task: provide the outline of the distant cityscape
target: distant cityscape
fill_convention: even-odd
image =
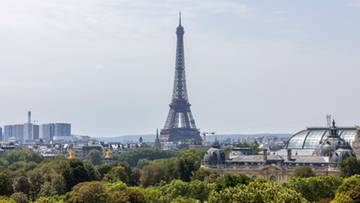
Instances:
[[[295,169],[301,166],[310,167],[316,175],[340,175],[339,163],[346,158],[354,156],[360,157],[360,130],[356,127],[338,127],[328,114],[327,119],[327,127],[308,128],[292,135],[287,134],[229,135],[221,135],[214,132],[201,132],[196,125],[190,107],[185,76],[184,33],[184,28],[181,23],[181,14],[179,14],[179,23],[176,29],[177,42],[176,51],[175,74],[173,90],[169,111],[163,128],[154,135],[115,137],[102,137],[96,138],[88,136],[77,136],[72,134],[71,123],[56,122],[41,124],[35,124],[32,119],[30,110],[28,111],[26,123],[22,124],[5,125],[2,131],[0,127],[0,151],[29,149],[37,152],[45,158],[53,158],[60,155],[69,158],[85,158],[93,149],[103,153],[105,158],[108,162],[112,162],[112,152],[117,153],[150,147],[160,150],[177,150],[202,148],[207,150],[203,158],[202,167],[220,174],[225,173],[243,173],[253,177],[259,177],[278,182],[285,182],[295,174]]]
[[[71,124],[67,123],[58,123],[58,122],[42,124],[34,124],[31,115],[31,111],[28,111],[27,122],[23,124],[19,124],[5,125],[3,129],[0,127],[0,141],[14,142],[20,144],[29,144],[44,143],[48,144],[55,140],[70,141],[71,137]]]

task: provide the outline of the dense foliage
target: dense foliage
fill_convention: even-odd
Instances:
[[[124,162],[128,163],[131,167],[136,167],[139,161],[143,162],[145,160],[151,161],[152,160],[169,158],[177,156],[175,151],[166,151],[158,149],[152,148],[140,148],[134,151],[121,153],[115,154],[113,155],[113,159],[118,160],[116,161]]]
[[[309,167],[307,166],[302,166],[295,169],[295,173],[294,171],[296,177],[300,177],[304,178],[316,176],[315,175],[314,171]]]
[[[342,179],[339,177],[324,176],[320,176],[318,177],[302,178],[298,178],[298,177],[290,179],[285,185],[289,188],[290,188],[300,193],[303,197],[312,202],[321,200],[330,199],[334,198],[335,192],[342,182]]]
[[[357,158],[352,156],[353,157],[349,157],[342,161],[340,165],[341,167],[342,176],[347,177],[349,177],[353,175],[360,174],[360,160],[357,160]]]
[[[351,177],[345,179],[341,185],[339,187],[336,194],[335,199],[331,202],[334,203],[347,203],[360,202],[360,175],[355,175]]]
[[[261,179],[257,179],[251,182],[247,185],[243,184],[235,187],[226,188],[218,192],[213,191],[209,197],[208,202],[211,203],[227,203],[231,202],[248,203],[263,203],[261,202],[281,203],[286,202],[297,203],[308,202],[299,193],[294,190],[275,183],[270,181],[266,181]]]
[[[293,178],[286,183],[280,184],[260,179],[252,179],[247,176],[226,174],[222,176],[213,171],[200,167],[205,150],[201,149],[178,151],[164,151],[148,148],[142,149],[140,148],[134,151],[115,154],[116,160],[108,164],[104,161],[99,151],[91,151],[83,160],[58,158],[50,160],[45,160],[36,153],[28,151],[14,151],[0,154],[0,203],[26,203],[30,202],[41,203],[90,203],[94,202],[117,203],[198,203],[206,202],[211,203],[240,202],[278,203],[289,202],[360,202],[360,176],[355,175],[344,179],[340,177],[311,177],[313,172],[306,168],[300,168],[297,177]],[[348,172],[346,176],[350,176],[358,170],[354,160],[348,159],[343,163],[342,170]]]

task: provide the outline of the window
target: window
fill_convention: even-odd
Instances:
[[[319,144],[323,135],[325,132],[325,130],[314,130],[310,131],[306,138],[303,149],[315,149]]]
[[[303,145],[305,138],[308,133],[307,129],[306,131],[303,131],[293,136],[289,141],[287,148],[290,149],[298,149],[303,147]]]
[[[353,141],[356,135],[356,130],[344,130],[341,134],[341,138],[342,138],[346,141],[350,143]]]

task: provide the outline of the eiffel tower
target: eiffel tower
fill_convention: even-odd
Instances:
[[[181,24],[181,13],[179,13],[179,24],[176,31],[177,39],[176,57],[175,70],[175,77],[173,90],[172,99],[169,112],[166,120],[164,128],[161,130],[160,137],[161,142],[172,142],[190,144],[201,144],[202,140],[201,138],[199,129],[197,129],[195,122],[190,109],[191,104],[189,103],[186,85],[185,73],[184,50],[184,43],[183,41],[184,29]]]

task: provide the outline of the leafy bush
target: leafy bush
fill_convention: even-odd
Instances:
[[[98,150],[94,149],[92,150],[86,155],[86,159],[92,163],[94,165],[98,165],[102,164],[103,160],[103,156],[101,152]]]
[[[11,196],[12,199],[16,201],[16,203],[29,203],[29,201],[27,195],[21,192],[15,192],[17,193],[13,193]]]
[[[215,182],[217,192],[218,191],[222,190],[229,187],[235,187],[241,185],[245,185],[249,184],[251,180],[248,176],[240,174],[241,175],[226,174],[222,177],[219,177]]]
[[[297,168],[296,167],[294,174],[295,172],[295,176],[298,177],[305,178],[310,177],[314,177],[315,175],[314,171],[312,170],[313,169],[307,166],[302,166]]]
[[[343,177],[349,177],[353,175],[360,174],[360,160],[356,160],[358,159],[355,157],[349,157],[345,159],[340,163],[341,172]]]
[[[166,151],[154,148],[139,148],[135,150],[130,152],[124,152],[113,154],[113,159],[121,162],[125,162],[129,164],[131,167],[135,167],[140,159],[145,159],[152,160],[168,158],[174,157],[176,156],[176,152],[172,151]]]
[[[39,154],[33,151],[27,150],[17,150],[15,151],[8,151],[1,155],[1,158],[7,161],[8,164],[11,164],[19,161],[23,161],[39,163],[43,160],[43,157]]]
[[[0,172],[0,195],[11,195],[12,193],[12,182],[11,178],[7,172]]]
[[[197,171],[193,172],[192,179],[193,180],[197,180],[204,181],[208,183],[211,183],[216,181],[216,180],[219,176],[219,174],[217,173],[204,168],[199,168]]]
[[[99,175],[95,168],[92,165],[77,159],[72,159],[70,160],[64,160],[60,162],[60,173],[64,178],[66,185],[67,191],[68,191],[74,186],[79,183],[87,181],[98,180],[100,179]]]
[[[72,191],[66,194],[65,199],[66,202],[73,203],[88,203],[109,202],[109,198],[110,198],[104,186],[101,182],[93,181],[95,182],[86,182],[80,183],[74,187]]]
[[[251,182],[247,185],[241,185],[239,186],[226,188],[218,192],[214,190],[210,195],[208,201],[210,203],[223,203],[234,202],[259,203],[263,202],[280,203],[304,203],[308,201],[305,199],[296,191],[273,182],[257,179],[255,181]]]
[[[296,191],[300,193],[309,201],[318,201],[322,199],[330,199],[334,198],[337,188],[341,185],[342,181],[343,180],[339,177],[327,176],[317,176],[319,177],[301,178],[294,178],[290,179],[287,183],[283,184],[287,187]]]
[[[344,179],[343,183],[340,185],[337,191],[335,198],[332,202],[333,203],[347,203],[360,202],[360,175],[354,175],[354,176]]]

